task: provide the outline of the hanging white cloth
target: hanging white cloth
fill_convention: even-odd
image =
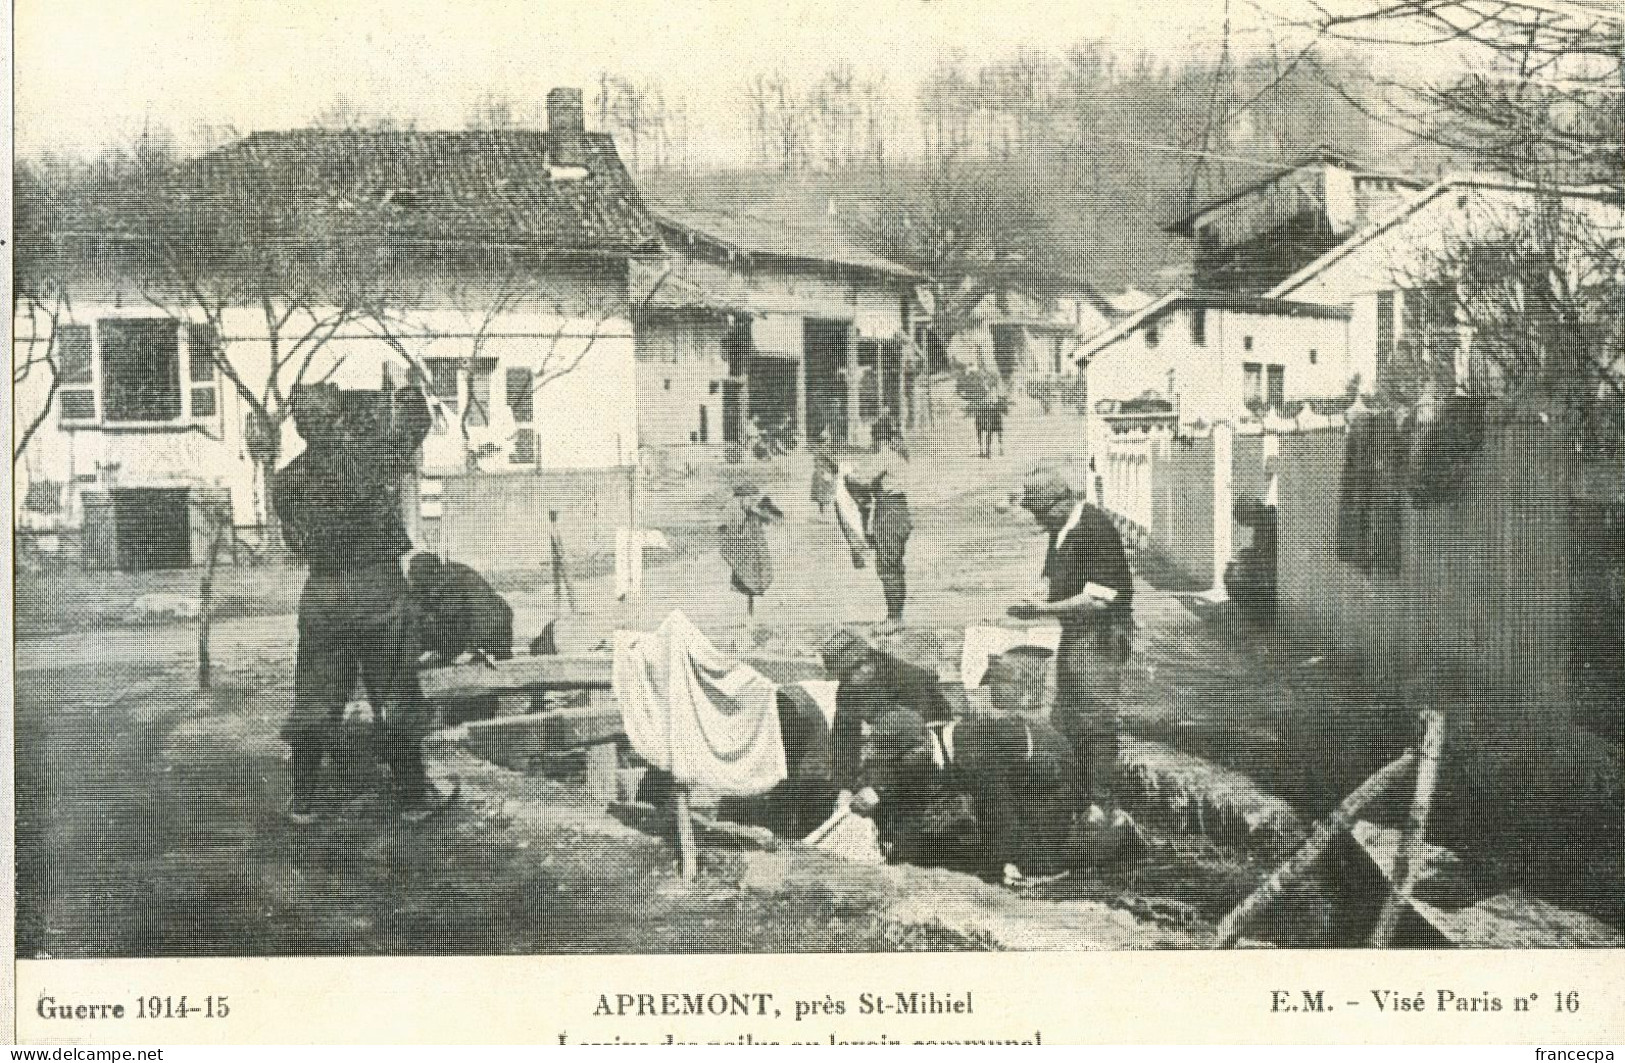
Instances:
[[[775,684],[752,668],[724,656],[681,612],[674,612],[652,633],[617,632],[614,643],[613,686],[628,738],[636,752],[652,766],[669,772],[687,788],[731,796],[753,796],[767,792],[788,776],[777,708]]]

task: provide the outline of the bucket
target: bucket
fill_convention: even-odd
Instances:
[[[1052,652],[1040,647],[1017,647],[990,658],[983,679],[983,685],[988,688],[991,700],[996,710],[1002,713],[1038,717],[1045,715],[1049,704],[1050,677],[1052,672]]]

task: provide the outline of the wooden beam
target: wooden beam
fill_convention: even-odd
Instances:
[[[608,653],[564,656],[519,656],[491,665],[477,663],[428,669],[419,672],[420,685],[425,696],[434,699],[449,699],[473,697],[494,693],[552,690],[610,690],[612,685],[612,659]]]
[[[1350,828],[1367,805],[1390,792],[1399,781],[1414,769],[1417,759],[1416,751],[1410,750],[1376,772],[1342,802],[1326,820],[1317,824],[1309,838],[1291,858],[1281,865],[1253,893],[1222,920],[1216,932],[1215,946],[1221,948],[1232,947],[1250,923],[1272,903],[1299,881],[1331,846],[1337,837]]]
[[[425,696],[434,699],[457,699],[491,694],[567,690],[610,690],[612,686],[612,656],[608,653],[544,656],[520,656],[490,665],[478,663],[426,669],[419,672],[420,685]],[[756,656],[742,658],[743,662],[779,685],[826,677],[821,660],[809,657]]]

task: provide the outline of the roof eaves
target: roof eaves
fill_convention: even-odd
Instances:
[[[1368,172],[1355,161],[1326,149],[1319,149],[1256,180],[1226,195],[1206,202],[1174,221],[1161,226],[1162,231],[1178,235],[1190,235],[1196,219],[1213,210],[1233,202],[1287,175],[1305,167],[1319,163],[1327,163],[1362,173]]]
[[[1074,363],[1084,363],[1100,351],[1132,333],[1144,322],[1157,315],[1187,293],[1176,289],[1149,304],[1086,343],[1072,356]]]

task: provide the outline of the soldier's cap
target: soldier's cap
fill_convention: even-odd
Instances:
[[[869,737],[870,742],[883,749],[895,751],[907,751],[927,740],[929,731],[926,722],[919,713],[905,709],[895,709],[882,714],[872,721]]]
[[[831,636],[820,648],[820,654],[829,673],[836,678],[845,678],[871,658],[875,651],[871,643],[861,635],[848,629],[844,629]]]
[[[1072,499],[1075,495],[1071,485],[1058,470],[1045,468],[1031,471],[1024,482],[1019,505],[1031,512],[1040,512]]]

